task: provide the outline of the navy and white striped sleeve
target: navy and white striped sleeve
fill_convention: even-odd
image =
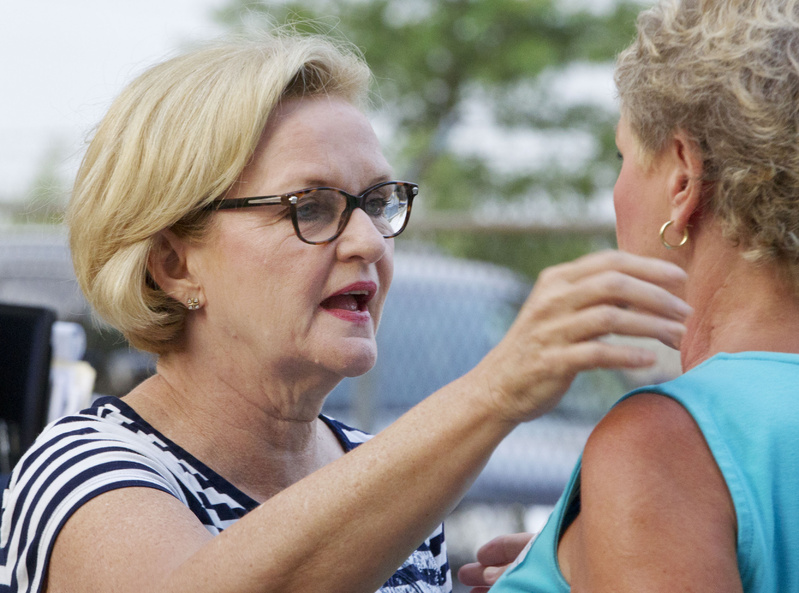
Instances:
[[[146,487],[160,489],[185,501],[179,485],[171,475],[148,455],[126,428],[110,426],[94,417],[79,415],[65,418],[49,426],[17,465],[3,498],[3,506],[0,517],[0,591],[12,591],[22,593],[39,593],[42,589],[52,548],[59,531],[75,511],[92,498],[114,489],[126,487]]]
[[[448,560],[443,523],[422,544],[381,588],[377,593],[404,593],[411,590],[427,593],[451,593],[453,589],[451,572]],[[323,420],[337,433],[348,451],[371,439],[373,435],[346,425],[324,415]]]

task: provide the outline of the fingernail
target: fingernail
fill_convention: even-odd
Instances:
[[[693,308],[681,299],[675,299],[674,306],[675,313],[679,316],[677,318],[681,320],[685,319],[690,316],[694,312]]]
[[[678,327],[673,330],[672,335],[670,342],[670,346],[676,350],[679,350],[682,339],[686,331],[685,327],[681,323]]]
[[[484,578],[487,583],[493,584],[501,575],[504,571],[504,568],[494,567],[487,567],[483,573]]]
[[[631,354],[631,364],[637,367],[650,366],[657,362],[657,357],[655,353],[651,351],[643,349],[640,349]]]
[[[683,278],[687,278],[687,272],[683,268],[678,265],[671,262],[666,262],[663,260],[659,260],[664,262],[666,265],[666,269],[673,273],[676,277]]]

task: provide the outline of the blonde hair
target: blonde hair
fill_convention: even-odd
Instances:
[[[754,261],[772,261],[784,266],[799,287],[799,141],[799,6],[797,0],[664,0],[639,15],[635,42],[619,55],[615,76],[623,114],[648,155],[657,154],[677,129],[686,132],[701,148],[708,191],[703,206],[721,222],[726,238],[743,248],[745,257]]]
[[[187,308],[161,291],[147,273],[148,258],[160,231],[170,228],[190,240],[200,240],[208,226],[210,215],[202,211],[202,207],[229,190],[251,158],[269,116],[282,99],[327,94],[341,97],[360,107],[366,101],[371,74],[355,49],[322,36],[280,32],[254,39],[217,42],[158,64],[142,74],[119,95],[97,129],[81,165],[67,213],[74,266],[82,290],[97,312],[138,348],[162,354],[182,331]]]

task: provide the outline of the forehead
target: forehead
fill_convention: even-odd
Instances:
[[[371,131],[371,127],[365,115],[351,103],[341,97],[321,95],[312,97],[290,98],[282,101],[271,114],[263,134],[273,140],[278,139],[287,133],[294,135],[299,134],[323,134],[329,131],[340,129],[344,125],[351,126],[355,124],[359,128],[365,128]]]
[[[323,96],[311,98],[291,99],[277,108],[267,124],[258,147],[254,161],[258,160],[271,176],[289,168],[292,174],[306,177],[339,175],[347,171],[368,175],[384,173],[388,166],[383,155],[379,142],[366,116],[352,104],[340,98]]]

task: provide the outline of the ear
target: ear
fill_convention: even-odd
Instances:
[[[155,243],[148,258],[148,270],[155,283],[168,295],[179,302],[185,304],[189,298],[199,298],[202,303],[201,287],[189,268],[187,260],[187,244],[172,231],[167,229],[160,232],[155,238]]]
[[[673,169],[668,182],[668,189],[674,230],[680,233],[687,227],[694,216],[699,210],[701,203],[703,184],[703,159],[698,143],[683,131],[678,131],[673,137],[667,151]]]

